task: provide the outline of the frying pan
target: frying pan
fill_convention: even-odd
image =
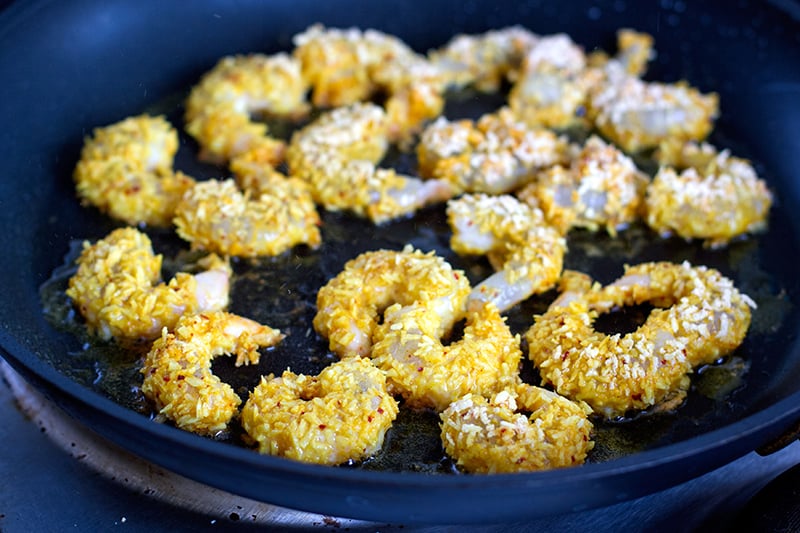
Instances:
[[[0,141],[3,151],[0,185],[0,249],[6,250],[0,269],[0,345],[3,357],[23,376],[87,426],[146,459],[207,484],[270,503],[331,515],[401,523],[472,523],[517,520],[611,504],[651,493],[693,478],[777,439],[800,422],[800,349],[798,345],[800,286],[796,276],[800,230],[795,214],[800,203],[800,5],[792,1],[695,3],[667,0],[659,2],[528,2],[428,0],[424,3],[290,0],[254,1],[141,2],[116,0],[18,2],[0,14]],[[722,110],[712,141],[752,160],[777,197],[768,233],[736,244],[721,255],[692,246],[692,260],[708,260],[763,297],[745,353],[748,367],[739,386],[700,417],[677,415],[682,427],[651,438],[641,450],[569,469],[518,475],[482,476],[316,466],[263,456],[229,443],[202,438],[153,421],[118,401],[92,382],[68,371],[78,361],[76,336],[54,326],[44,315],[40,288],[64,263],[71,241],[103,237],[116,223],[76,202],[71,176],[84,137],[94,128],[169,102],[179,109],[181,95],[223,55],[256,51],[270,53],[291,48],[291,36],[317,21],[332,27],[373,27],[399,36],[420,52],[443,44],[456,32],[475,33],[519,23],[540,34],[566,32],[589,50],[599,47],[613,52],[615,30],[627,26],[654,34],[658,56],[646,77],[669,82],[684,78],[702,90],[719,92]],[[644,432],[659,432],[659,426],[644,422]],[[378,228],[375,234],[392,235],[392,228]],[[189,173],[200,168],[185,160]]]

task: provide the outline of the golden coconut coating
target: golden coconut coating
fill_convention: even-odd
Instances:
[[[540,211],[521,202],[509,195],[493,196],[476,194],[466,195],[448,202],[447,209],[448,222],[453,232],[450,242],[451,248],[458,254],[487,255],[496,272],[475,287],[469,296],[470,300],[493,302],[503,312],[532,295],[543,292],[553,287],[560,277],[567,245],[565,239],[557,230],[546,223]]]
[[[588,69],[586,57],[582,49],[565,34],[554,34],[539,39],[528,51],[523,61],[521,72],[509,93],[509,105],[513,113],[525,123],[531,126],[555,128],[564,128],[577,124],[584,124],[585,104],[589,92],[603,77],[601,69]]]
[[[236,354],[236,366],[257,363],[260,357],[258,348],[276,345],[284,337],[279,331],[237,315],[218,311],[183,316],[176,325],[174,332],[170,333],[164,328],[160,338],[156,339],[146,358],[141,372],[143,376],[142,392],[155,406],[159,413],[175,423],[177,427],[203,435],[213,436],[226,429],[229,422],[236,413],[241,400],[230,385],[221,381],[211,370],[212,360],[219,355]]]
[[[704,139],[711,131],[714,119],[718,116],[718,95],[714,93],[703,94],[684,82],[669,84],[657,82],[646,82],[619,69],[606,69],[606,81],[597,85],[588,99],[588,115],[601,134],[627,152],[632,153],[657,146],[662,142],[669,140],[676,142],[697,141]]]
[[[317,107],[328,108],[346,106],[367,100],[379,91],[388,94],[386,108],[390,125],[389,134],[393,140],[404,140],[420,128],[423,122],[441,114],[444,104],[443,94],[448,80],[445,74],[424,56],[416,53],[397,37],[375,30],[326,28],[317,24],[294,37],[295,48],[293,53],[302,66],[302,74],[312,88],[312,101]]]
[[[526,333],[529,346],[529,356],[539,369],[543,382],[552,384],[557,392],[574,400],[586,401],[596,413],[608,418],[624,415],[628,410],[641,410],[685,394],[689,384],[689,374],[694,367],[712,362],[736,349],[743,340],[750,323],[750,307],[755,307],[754,302],[735,288],[732,282],[717,271],[706,267],[660,262],[643,264],[626,268],[624,277],[605,287],[594,287],[586,292],[566,292],[560,296]],[[632,333],[608,335],[596,331],[592,325],[597,315],[616,308],[649,302],[656,307],[643,324]]]
[[[538,37],[522,26],[510,26],[497,30],[491,30],[481,34],[458,34],[443,46],[429,53],[430,60],[446,73],[451,87],[460,88],[471,86],[482,92],[497,92],[506,79],[515,77],[526,53],[537,42]]]
[[[724,247],[732,238],[764,229],[772,202],[772,196],[764,181],[759,179],[752,165],[746,160],[731,156],[728,150],[720,152],[708,144],[687,143],[681,149],[662,145],[661,152],[663,158],[673,160],[672,164],[685,168],[680,172],[671,166],[662,166],[647,189],[645,205],[647,209],[646,221],[651,228],[663,235],[675,234],[688,239],[695,238],[704,240],[708,247]],[[669,150],[681,152],[669,155]]]
[[[489,400],[478,394],[469,394],[455,401],[441,415],[441,440],[448,455],[455,459],[460,468],[469,472],[485,474],[537,471],[575,466],[583,463],[594,444],[591,437],[593,427],[587,416],[592,411],[582,402],[574,402],[545,389],[520,383],[515,387],[498,392]]]
[[[373,336],[383,311],[395,302],[405,306],[415,303],[422,305],[441,319],[440,329],[436,332],[439,338],[448,333],[455,322],[463,315],[466,298],[470,290],[469,282],[463,271],[455,270],[442,258],[431,252],[427,254],[407,246],[402,251],[382,250],[366,252],[347,262],[342,271],[319,290],[317,297],[317,313],[314,318],[313,325],[319,334],[329,339],[330,350],[343,358],[350,356],[368,356],[373,345]]]
[[[639,218],[643,210],[645,189],[649,181],[648,177],[638,169],[632,160],[611,144],[606,143],[596,136],[591,136],[569,167],[555,166],[541,172],[537,180],[519,191],[518,196],[521,200],[542,210],[547,221],[565,233],[572,227],[583,227],[594,231],[603,226],[612,236]]]
[[[318,246],[321,241],[319,229],[320,220],[306,182],[296,178],[289,179],[263,172],[257,186],[264,192],[242,193],[232,179],[223,181],[211,180],[201,182],[188,191],[177,208],[174,221],[179,235],[192,244],[192,248],[206,250],[225,255],[248,257],[278,255],[299,244],[306,244],[312,247]]]
[[[93,244],[85,242],[80,256],[77,261],[78,270],[70,280],[66,293],[74,302],[92,333],[106,340],[112,338],[136,340],[156,338],[164,327],[171,329],[182,315],[223,309],[228,303],[230,268],[226,262],[213,255],[206,257],[197,264],[206,270],[197,274],[179,273],[168,283],[161,282],[162,255],[154,255],[151,242],[147,235],[133,228],[120,228]]]
[[[112,217],[133,225],[142,224],[157,226],[169,226],[175,206],[185,191],[193,185],[193,179],[179,172],[173,172],[172,167],[178,144],[177,131],[162,117],[141,116],[131,117],[106,127],[95,129],[92,137],[85,140],[80,159],[74,171],[74,178],[78,194],[83,204],[91,204]]]
[[[275,164],[282,159],[285,146],[283,142],[269,136],[266,125],[252,120],[251,115],[266,115],[296,117],[304,115],[309,109],[305,99],[308,86],[302,75],[300,64],[285,52],[273,55],[253,54],[224,57],[208,72],[192,90],[186,102],[186,131],[198,141],[201,148],[201,157],[212,162],[223,163],[236,156],[249,151],[256,153],[261,161],[268,164]]]
[[[327,367],[316,377],[295,374],[287,370],[279,377],[262,378],[261,383],[254,389],[242,410],[241,423],[246,432],[258,445],[259,452],[311,463],[334,465],[366,458],[381,449],[387,431],[398,413],[398,404],[387,391],[384,374],[367,359],[355,357],[339,361]]]
[[[391,393],[402,395],[406,405],[416,408],[430,408],[441,412],[452,402],[469,393],[489,396],[516,382],[521,354],[519,336],[512,334],[496,306],[490,302],[477,302],[468,307],[463,337],[454,343],[444,344],[437,334],[441,329],[441,317],[421,304],[402,305],[394,304],[385,311],[383,323],[377,328],[371,356],[375,365],[385,372]]]
[[[379,106],[369,103],[357,103],[348,107],[338,108],[322,115],[315,121],[293,135],[287,154],[290,175],[302,178],[310,183],[314,200],[329,210],[345,210],[379,223],[410,214],[427,204],[443,201],[451,197],[453,193],[451,186],[442,180],[426,180],[398,174],[392,169],[377,168],[377,164],[383,157],[388,147],[388,123],[386,114]]]
[[[531,180],[540,169],[568,161],[567,140],[546,129],[528,127],[514,118],[507,108],[496,113],[484,115],[476,123],[470,120],[449,121],[443,116],[425,128],[417,148],[420,175],[425,177],[447,180],[459,192],[484,192],[492,194],[501,194],[515,189]]]

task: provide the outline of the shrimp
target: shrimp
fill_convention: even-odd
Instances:
[[[422,304],[416,303],[405,306],[394,304],[385,310],[383,323],[377,328],[371,356],[373,363],[385,372],[391,392],[402,395],[407,405],[417,408],[430,408],[441,411],[458,398],[469,393],[489,395],[516,381],[521,354],[519,335],[512,335],[493,302],[476,302],[466,310],[466,324],[462,339],[445,346],[436,334],[441,330],[441,317]]]
[[[154,403],[159,414],[174,422],[177,427],[203,435],[213,436],[225,430],[229,422],[236,414],[241,400],[230,385],[221,381],[211,370],[212,359],[222,354],[236,354],[236,366],[257,363],[260,357],[259,347],[273,346],[282,340],[284,336],[280,331],[234,314],[218,311],[182,316],[171,334],[164,327],[160,338],[156,339],[146,358],[141,372],[143,376],[142,391],[148,399]]]
[[[186,194],[176,210],[175,223],[179,236],[191,243],[193,248],[206,250],[225,255],[248,257],[280,254],[299,244],[306,244],[313,248],[319,246],[321,239],[319,228],[320,220],[306,182],[296,178],[287,178],[260,170],[258,175],[249,174],[242,178],[256,188],[253,192],[240,192],[233,180],[210,180],[199,183]]]
[[[565,233],[572,227],[583,227],[594,231],[600,226],[605,226],[606,231],[612,236],[638,218],[643,210],[645,189],[649,181],[648,177],[638,169],[632,160],[611,144],[606,143],[596,136],[591,136],[568,168],[558,165],[542,171],[536,180],[519,191],[517,195],[524,202],[542,209],[548,222]]]
[[[460,89],[470,85],[482,92],[498,92],[504,81],[515,76],[527,51],[535,45],[539,37],[522,26],[511,26],[474,35],[458,34],[442,47],[431,51],[428,55],[430,60],[448,75],[449,81],[448,86]]]
[[[558,393],[575,400],[586,401],[595,412],[607,418],[622,416],[628,411],[645,409],[684,396],[689,385],[689,374],[694,367],[711,363],[736,349],[743,340],[750,323],[750,308],[756,304],[716,270],[701,266],[661,262],[643,264],[626,268],[625,275],[612,284],[582,292],[563,293],[526,333],[530,358],[538,368],[544,383],[552,384]],[[657,306],[642,325],[632,333],[608,335],[596,331],[592,325],[598,314],[620,307],[649,302]]]
[[[585,114],[590,95],[606,82],[613,72],[623,72],[633,77],[641,74],[653,53],[652,49],[653,39],[650,35],[627,30],[620,30],[617,35],[618,49],[617,55],[612,58],[601,52],[595,52],[587,56],[580,47],[566,34],[556,34],[540,38],[528,49],[516,80],[509,93],[509,105],[513,113],[521,120],[529,125],[557,128],[566,128],[572,126],[590,126],[591,122]]]
[[[250,118],[254,113],[293,118],[303,117],[310,108],[305,100],[308,86],[302,75],[300,64],[285,52],[269,56],[260,54],[230,56],[222,58],[200,81],[192,90],[186,102],[186,131],[199,142],[202,158],[215,163],[224,163],[236,156],[249,152],[256,154],[259,160],[266,164],[276,164],[282,160],[286,143],[269,135],[266,124],[255,122]]]
[[[655,147],[660,143],[669,140],[675,142],[698,141],[703,139],[709,134],[718,115],[719,99],[716,93],[704,94],[684,82],[672,84],[656,82],[646,82],[634,76],[629,75],[619,68],[609,68],[604,82],[596,85],[589,96],[587,109],[589,117],[599,132],[627,152],[632,153]]]
[[[447,203],[448,222],[453,232],[450,243],[453,250],[460,254],[487,254],[490,262],[497,272],[478,284],[469,295],[469,301],[491,301],[501,310],[505,311],[533,294],[543,292],[551,288],[559,278],[563,267],[563,258],[566,251],[566,241],[556,229],[546,224],[540,210],[531,207],[508,195],[494,197],[481,194],[467,195]]]
[[[585,403],[571,401],[543,388],[522,384],[497,392],[490,400],[478,394],[469,394],[455,401],[441,415],[441,439],[447,454],[455,459],[459,467],[469,472],[486,474],[536,471],[574,466],[583,463],[594,445],[591,436],[593,427],[587,416],[591,411]]]
[[[660,149],[662,162],[684,168],[680,173],[671,166],[662,166],[647,189],[645,204],[647,212],[646,221],[651,228],[665,236],[674,233],[686,239],[696,238],[704,239],[706,245],[712,247],[725,246],[732,238],[761,230],[765,227],[772,201],[772,196],[764,181],[759,179],[751,164],[746,160],[731,156],[728,150],[718,152],[712,145],[692,143],[672,145],[663,143]]]
[[[242,426],[252,440],[256,442],[260,453],[280,456],[306,462],[333,465],[364,459],[380,449],[387,431],[398,413],[398,404],[387,391],[385,377],[368,359],[353,357],[336,362],[327,367],[316,377],[295,374],[287,370],[279,377],[262,378],[260,384],[254,389],[242,410],[241,418]]]
[[[441,117],[427,127],[422,134],[417,150],[420,174],[425,177],[447,180],[459,192],[484,192],[492,194],[501,194],[517,188],[533,179],[538,170],[568,161],[567,140],[546,129],[528,127],[514,119],[507,108],[497,113],[484,115],[475,123],[470,120],[450,121]]]
[[[442,258],[431,252],[427,254],[407,246],[401,251],[382,250],[366,252],[347,262],[341,272],[320,289],[317,295],[317,312],[312,322],[317,332],[328,339],[330,350],[342,358],[355,355],[368,357],[373,343],[373,336],[378,324],[381,313],[393,303],[408,305],[416,302],[422,304],[442,319],[436,333],[440,337],[449,332],[455,322],[462,316],[470,285],[463,271],[455,270]]]
[[[540,38],[528,51],[523,61],[520,75],[509,92],[509,105],[513,113],[521,120],[531,126],[558,128],[565,128],[576,124],[580,125],[585,123],[585,102],[590,89],[603,78],[600,69],[587,69],[587,59],[582,49],[565,34],[556,34]]]
[[[386,107],[390,125],[389,134],[393,141],[406,139],[420,127],[425,120],[436,117],[442,112],[447,79],[443,72],[425,57],[416,53],[397,37],[373,30],[326,28],[321,25],[314,25],[293,38],[295,46],[294,56],[302,66],[302,72],[312,89],[312,101],[317,107],[328,108],[347,106],[366,101],[379,92],[387,93]]]
[[[103,339],[152,339],[158,336],[164,327],[172,329],[182,315],[205,311],[221,310],[227,306],[230,274],[229,264],[214,255],[207,256],[198,263],[205,271],[197,274],[179,273],[167,284],[160,282],[162,255],[154,255],[151,242],[147,235],[133,228],[120,228],[93,244],[85,242],[80,256],[77,261],[78,267],[76,274],[70,278],[66,294],[71,298],[86,321],[89,331]]]
[[[194,180],[182,173],[172,171],[174,157],[178,147],[178,136],[174,128],[161,116],[155,117],[142,115],[131,117],[106,127],[95,129],[92,137],[85,140],[80,159],[74,171],[77,193],[84,205],[91,204],[112,217],[133,225],[142,224],[157,226],[168,226],[171,222],[175,207],[184,192],[194,184]]]
[[[386,115],[381,107],[368,103],[359,104],[332,110],[293,135],[286,155],[291,175],[305,179],[310,183],[314,200],[329,210],[348,210],[360,217],[367,217],[376,224],[412,213],[426,204],[447,200],[454,192],[448,182],[441,180],[426,180],[398,174],[392,169],[377,168],[376,164],[384,155],[388,147]]]

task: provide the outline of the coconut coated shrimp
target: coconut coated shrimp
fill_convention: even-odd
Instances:
[[[193,185],[194,180],[180,172],[172,172],[173,160],[178,147],[177,131],[163,118],[141,115],[101,128],[95,129],[92,137],[86,139],[74,175],[78,195],[84,204],[90,204],[113,217],[129,224],[144,224],[156,226],[166,226],[170,224],[175,206],[185,191]]]
[[[391,391],[405,398],[405,404],[417,408],[430,408],[441,411],[458,398],[469,393],[489,395],[516,381],[521,354],[518,336],[512,334],[495,305],[490,302],[476,302],[466,310],[466,324],[462,339],[445,346],[437,335],[441,329],[441,317],[421,304],[402,305],[394,304],[385,311],[383,323],[377,329],[371,356],[374,364],[385,372]]]
[[[285,147],[283,142],[268,135],[267,125],[252,121],[251,114],[264,114],[294,118],[305,114],[309,108],[305,98],[308,86],[303,77],[299,63],[286,53],[281,53],[269,56],[258,54],[231,56],[221,59],[201,80],[192,90],[186,103],[186,131],[200,143],[202,158],[217,163],[226,162],[235,156],[250,152],[256,154],[259,160],[268,164],[275,164],[282,159]]]
[[[258,174],[246,174],[240,179],[253,187],[250,192],[241,193],[233,180],[210,180],[199,183],[186,193],[176,210],[175,223],[179,236],[192,243],[192,247],[225,255],[249,257],[279,254],[299,244],[306,244],[312,247],[318,246],[321,241],[319,229],[320,220],[306,182],[296,178],[286,178],[264,170],[258,170]]]
[[[547,220],[564,233],[574,226],[595,230],[603,225],[612,236],[638,218],[643,209],[645,188],[649,181],[646,175],[639,171],[633,161],[614,146],[606,143],[596,136],[592,136],[587,141],[581,151],[568,168],[558,165],[539,173],[538,179],[518,192],[518,197],[526,203],[541,208]]]
[[[386,105],[390,126],[389,134],[393,140],[401,140],[418,129],[424,121],[440,114],[444,104],[443,94],[447,80],[443,73],[424,56],[417,54],[398,38],[375,30],[325,28],[315,24],[294,37],[295,49],[293,53],[302,66],[302,71],[312,90],[311,100],[316,106],[324,108],[341,107],[368,100],[377,92],[382,91],[388,94]]]
[[[236,366],[258,363],[260,356],[257,348],[276,345],[284,337],[279,331],[237,315],[219,311],[183,316],[177,323],[174,332],[170,333],[164,328],[161,337],[156,340],[146,358],[141,372],[143,376],[142,392],[154,403],[160,414],[173,421],[177,427],[203,435],[212,436],[226,429],[227,425],[236,413],[241,400],[231,386],[221,381],[211,370],[212,359],[222,354],[236,354]]]
[[[376,223],[387,221],[413,212],[424,205],[449,199],[453,193],[451,186],[443,180],[424,180],[398,174],[392,169],[377,168],[376,164],[384,155],[388,147],[386,113],[378,106],[366,102],[330,111],[294,135],[287,152],[287,160],[291,175],[305,179],[310,183],[314,200],[329,210],[348,210],[359,216],[367,217]]]
[[[84,243],[84,248],[77,261],[78,270],[70,280],[67,293],[84,317],[91,332],[104,339],[116,338],[133,340],[156,338],[163,328],[172,328],[183,314],[220,310],[227,306],[230,271],[228,264],[214,255],[209,256],[197,264],[207,269],[197,274],[179,273],[167,284],[160,282],[162,255],[154,255],[150,239],[143,233],[133,228],[120,228],[94,244]]]
[[[442,320],[436,334],[440,337],[449,332],[455,322],[462,316],[466,298],[470,290],[469,282],[463,272],[452,268],[445,260],[431,252],[426,254],[408,246],[402,251],[383,250],[366,252],[347,262],[342,271],[319,290],[317,297],[317,313],[313,321],[314,327],[319,334],[329,339],[330,350],[341,357],[369,355],[381,312],[394,303],[405,305],[420,303]]]
[[[751,299],[737,290],[731,281],[708,267],[663,263],[643,263],[627,268],[623,277],[604,287],[595,287],[585,292],[564,292],[526,333],[530,358],[539,369],[543,381],[552,384],[557,392],[574,400],[586,401],[596,413],[609,418],[623,415],[630,410],[640,410],[684,396],[689,384],[688,374],[697,366],[711,363],[737,348],[743,340],[750,323],[750,307],[756,306]],[[640,304],[649,301],[657,307],[637,330],[629,334],[604,335],[591,326],[599,313],[607,312],[617,307]]]
[[[587,56],[579,46],[566,34],[558,34],[542,37],[529,48],[522,62],[520,73],[509,94],[509,105],[516,116],[529,125],[564,128],[574,125],[589,126],[586,115],[587,102],[591,93],[608,81],[610,71],[623,72],[633,77],[641,74],[652,55],[653,38],[649,35],[622,29],[617,35],[618,53],[613,59],[600,52],[596,52]]]
[[[594,445],[591,439],[592,425],[587,416],[592,411],[582,402],[576,403],[545,389],[520,383],[515,387],[498,392],[489,400],[477,394],[466,395],[451,404],[441,415],[441,439],[447,454],[455,459],[459,467],[469,472],[484,474],[535,471],[581,465]]]
[[[447,211],[448,221],[453,233],[450,244],[455,252],[461,254],[486,254],[497,272],[476,286],[469,295],[470,300],[493,302],[503,312],[534,294],[546,291],[554,285],[561,274],[566,246],[566,241],[558,231],[546,224],[540,211],[525,204],[508,195],[492,197],[479,194],[465,196],[448,202]]]
[[[476,123],[470,120],[450,121],[441,116],[424,130],[417,148],[419,171],[422,176],[447,180],[459,192],[484,192],[492,194],[501,194],[515,189],[529,181],[543,168],[567,161],[567,141],[549,130],[537,128],[530,128],[515,120],[506,109],[498,113],[485,115]]]
[[[675,142],[698,141],[704,139],[712,129],[714,120],[718,114],[718,97],[716,93],[703,94],[683,81],[672,84],[654,82],[646,82],[619,69],[608,68],[605,81],[594,88],[588,100],[588,115],[601,134],[629,153],[655,147],[660,143],[669,140]]]
[[[671,166],[662,166],[647,189],[646,200],[647,215],[646,220],[649,226],[663,235],[676,234],[682,237],[704,239],[708,246],[717,247],[726,245],[731,238],[764,229],[773,198],[764,181],[759,178],[749,161],[731,156],[728,150],[718,152],[712,145],[691,143],[682,144],[666,143],[660,147],[660,158],[663,164],[684,168],[680,172]]]
[[[315,377],[295,374],[287,370],[279,377],[262,378],[261,383],[254,389],[242,410],[241,419],[243,427],[251,439],[257,443],[260,453],[280,456],[306,462],[333,465],[363,459],[377,452],[382,446],[385,434],[398,413],[397,403],[387,391],[385,377],[368,359],[353,357],[332,364]]]
[[[514,77],[521,64],[526,52],[537,42],[538,36],[520,26],[511,26],[498,30],[493,30],[477,35],[459,34],[452,38],[446,45],[429,53],[430,60],[447,73],[450,87],[461,88],[470,85],[483,92],[497,92],[505,79]]]

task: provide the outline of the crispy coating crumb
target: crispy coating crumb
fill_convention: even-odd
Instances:
[[[163,327],[172,328],[183,314],[219,310],[227,306],[230,270],[226,262],[213,255],[204,259],[202,265],[207,271],[194,275],[179,272],[168,284],[161,282],[162,255],[154,255],[150,239],[143,233],[133,228],[120,228],[93,244],[85,242],[83,250],[77,261],[78,271],[69,281],[67,293],[86,320],[87,326],[92,333],[104,339],[152,339],[159,335]]]
[[[175,423],[177,427],[203,435],[212,436],[226,429],[227,425],[236,413],[241,400],[229,385],[221,381],[211,370],[212,359],[222,354],[236,354],[236,366],[258,363],[260,355],[257,348],[276,345],[284,337],[279,331],[238,315],[219,311],[185,316],[180,319],[172,333],[168,333],[166,328],[154,343],[146,358],[141,372],[143,376],[142,392],[154,403],[159,413]]]
[[[313,324],[319,334],[329,339],[330,350],[342,357],[355,355],[368,356],[372,347],[373,337],[382,311],[394,303],[408,305],[417,302],[439,315],[441,322],[437,335],[441,337],[446,334],[463,314],[465,301],[470,290],[469,282],[462,271],[453,269],[446,261],[432,252],[427,254],[408,246],[402,251],[381,250],[366,252],[347,262],[342,271],[319,290],[317,297],[317,311]]]
[[[172,167],[178,144],[177,131],[162,117],[139,115],[93,131],[92,137],[85,140],[80,159],[75,168],[74,175],[78,196],[84,204],[90,204],[113,217],[129,224],[144,224],[156,226],[169,226],[175,206],[185,191],[193,185],[194,180],[180,172],[173,172]]]
[[[384,375],[368,359],[353,357],[332,364],[315,377],[295,374],[287,370],[279,377],[267,377],[254,389],[242,410],[241,419],[245,431],[258,445],[260,453],[280,456],[304,462],[332,465],[364,459],[380,449],[387,431],[398,413],[397,403],[387,391]]]
[[[543,382],[552,384],[557,392],[575,400],[586,401],[596,413],[608,418],[624,415],[629,410],[645,409],[685,393],[689,385],[688,375],[694,367],[712,362],[736,349],[744,338],[750,323],[750,308],[755,306],[754,302],[735,288],[732,282],[717,271],[706,267],[661,262],[643,264],[626,268],[624,277],[605,287],[595,287],[585,292],[567,292],[562,294],[526,333],[530,358],[539,369]],[[598,314],[620,307],[648,302],[656,306],[643,325],[632,333],[608,335],[596,331],[592,325]],[[573,286],[586,286],[579,282]]]
[[[375,365],[385,372],[391,392],[403,396],[406,405],[416,408],[431,408],[440,412],[458,398],[469,393],[490,395],[516,382],[521,355],[519,335],[513,336],[494,303],[481,302],[470,306],[466,313],[466,323],[462,338],[450,344],[444,344],[437,334],[441,329],[441,317],[419,303],[406,306],[395,304],[386,309],[383,323],[378,327],[371,356]]]
[[[446,452],[457,461],[459,467],[469,472],[484,474],[537,471],[581,465],[594,444],[591,439],[592,425],[587,416],[592,411],[583,402],[576,403],[545,389],[523,384],[496,393],[490,400],[476,394],[467,395],[452,403],[441,415],[441,439]]]

